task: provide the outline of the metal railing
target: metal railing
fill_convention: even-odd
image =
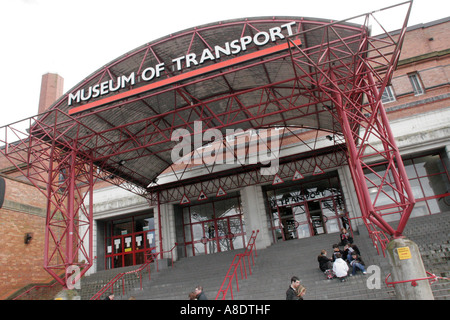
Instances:
[[[427,271],[424,271],[427,273],[428,277],[414,279],[397,281],[392,282],[388,282],[388,279],[391,275],[391,273],[388,274],[385,279],[385,282],[388,287],[395,287],[396,284],[405,283],[411,282],[411,286],[415,287],[416,286],[418,285],[417,282],[418,281],[428,280],[430,284],[431,285],[436,282],[440,279],[446,280],[450,280],[448,278],[444,277],[437,276]]]
[[[59,282],[55,280],[52,280],[52,283],[48,284],[35,285],[25,291],[19,295],[13,298],[12,300],[17,300],[31,293],[32,291],[42,289],[50,289],[54,287],[59,285],[62,289],[63,288]]]
[[[146,269],[148,270],[149,280],[151,280],[151,276],[150,265],[152,262],[156,262],[156,271],[159,272],[158,255],[165,253],[171,253],[171,265],[173,269],[173,251],[177,245],[176,243],[170,250],[159,252],[152,252],[145,254],[146,262],[139,267],[138,269],[129,271],[127,272],[119,273],[97,292],[90,300],[97,300],[106,292],[111,288],[111,294],[114,294],[114,287],[121,279],[122,283],[122,294],[125,295],[125,276],[131,274],[135,274],[140,280],[140,290],[144,289],[143,288],[143,279],[142,275],[144,270]]]
[[[373,243],[375,248],[376,248],[378,255],[380,255],[380,250],[383,255],[383,257],[386,257],[385,252],[387,245],[389,242],[389,240],[384,232],[379,230],[376,230],[372,223],[367,222],[366,219],[363,219],[364,223],[365,224],[369,234],[369,236]]]
[[[251,256],[252,265],[254,265],[254,256],[257,256],[256,245],[255,243],[259,230],[253,231],[245,250],[244,253],[235,255],[226,275],[218,292],[216,296],[215,300],[225,300],[229,290],[230,292],[232,301],[234,299],[233,292],[233,278],[235,279],[237,291],[239,291],[239,287],[237,271],[238,267],[240,268],[241,280],[245,277],[247,279],[247,266],[251,275],[252,272],[251,270],[250,259]]]
[[[383,257],[386,257],[385,252],[389,240],[385,233],[381,230],[377,230],[373,223],[367,219],[363,217],[359,217],[351,218],[349,216],[349,212],[344,212],[344,216],[349,223],[348,229],[352,234],[353,237],[353,229],[350,222],[352,220],[361,219],[363,222],[368,232],[369,237],[371,240],[376,250],[378,255],[383,254]]]

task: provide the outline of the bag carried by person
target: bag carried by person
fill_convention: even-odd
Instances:
[[[335,274],[333,270],[331,269],[329,269],[324,272],[324,273],[327,279],[333,279],[335,276]]]

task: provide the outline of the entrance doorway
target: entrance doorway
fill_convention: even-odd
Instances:
[[[245,229],[239,196],[225,199],[217,199],[204,203],[199,203],[182,207],[181,218],[183,222],[183,234],[180,233],[177,235],[180,246],[184,246],[184,256],[188,257],[205,254],[209,254],[226,251],[245,248]]]
[[[110,269],[142,264],[146,261],[146,254],[155,251],[156,247],[154,223],[153,214],[144,214],[108,221],[105,224],[105,268]]]
[[[325,233],[326,227],[325,229],[324,222],[324,217],[322,213],[320,202],[319,200],[315,200],[313,201],[309,201],[307,204],[311,222],[312,231],[313,235],[317,235]]]
[[[303,238],[330,233],[339,232],[341,225],[339,217],[340,213],[344,211],[344,204],[337,177],[329,177],[299,185],[293,185],[288,188],[268,190],[266,192],[271,210],[270,214],[271,228],[275,242]]]

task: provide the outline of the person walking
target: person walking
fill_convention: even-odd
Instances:
[[[286,300],[300,300],[300,298],[298,296],[298,289],[300,285],[300,280],[298,277],[294,276],[291,278],[291,282],[289,287],[286,292]]]
[[[197,286],[194,291],[194,292],[196,296],[196,300],[208,300],[203,290],[203,287],[201,286]]]

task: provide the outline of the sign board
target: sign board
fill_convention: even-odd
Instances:
[[[284,182],[278,174],[276,174],[273,181],[272,185],[280,184]]]
[[[216,194],[217,197],[226,195],[227,194],[224,189],[220,186]]]
[[[186,195],[183,195],[182,200],[181,198],[180,204],[186,204],[190,203],[190,201]]]
[[[313,175],[317,175],[322,174],[325,172],[317,165],[316,165],[313,172]]]
[[[197,200],[206,200],[207,198],[206,194],[202,191],[201,192]]]
[[[267,31],[261,31],[252,36],[243,36],[212,48],[206,48],[201,52],[187,54],[171,59],[170,64],[180,73],[168,78],[162,77],[173,73],[167,71],[168,67],[164,61],[152,66],[147,66],[139,74],[132,72],[126,75],[118,75],[116,79],[112,79],[97,83],[87,88],[83,88],[75,92],[69,92],[67,100],[68,106],[78,105],[69,110],[70,115],[121,100],[168,85],[172,85],[191,78],[228,68],[289,49],[291,44],[285,41],[251,53],[239,54],[246,51],[252,44],[261,47],[265,46],[270,43],[275,43],[279,40],[283,40],[295,33],[296,21],[291,22],[271,28]],[[300,39],[295,39],[292,44],[299,46],[302,44]],[[138,81],[151,82],[135,88]],[[184,70],[195,66],[201,67],[189,71]],[[205,66],[204,63],[210,61],[218,61]],[[115,94],[106,98],[100,98],[111,93]],[[226,60],[221,60],[226,56],[233,57]],[[92,102],[88,101],[96,98],[102,99]],[[125,91],[120,91],[130,87],[134,88]]]
[[[304,176],[297,170],[296,169],[293,179],[294,181],[299,180],[304,178]]]
[[[410,248],[408,247],[399,247],[401,248],[397,248],[397,252],[400,260],[402,260],[411,259],[411,255]]]

